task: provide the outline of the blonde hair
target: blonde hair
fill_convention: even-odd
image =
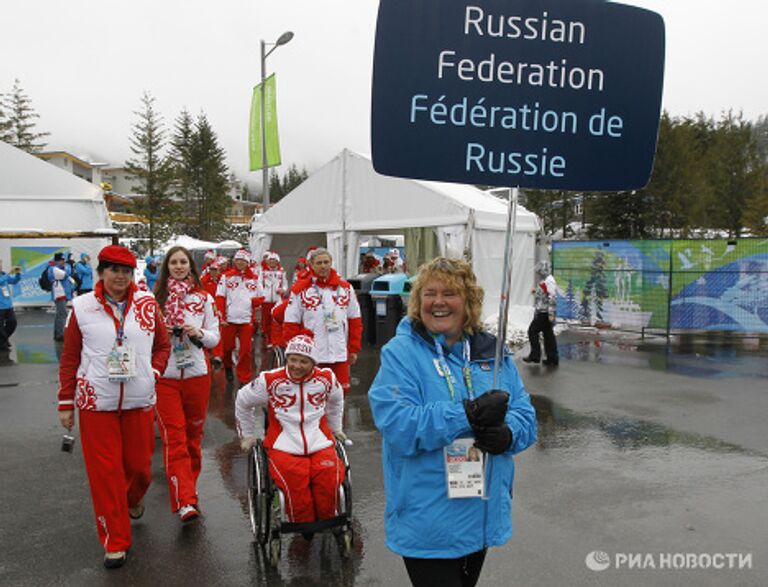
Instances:
[[[438,257],[421,266],[413,285],[408,305],[408,316],[414,321],[423,322],[420,316],[422,291],[426,283],[432,279],[436,279],[457,291],[464,299],[466,314],[463,329],[469,334],[475,334],[481,327],[481,315],[484,292],[482,288],[477,284],[477,280],[470,264],[462,259],[450,259],[443,257]]]

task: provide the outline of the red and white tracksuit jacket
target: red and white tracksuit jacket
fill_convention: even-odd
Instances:
[[[165,368],[170,352],[169,339],[156,300],[151,293],[138,291],[133,283],[127,299],[124,326],[124,342],[132,347],[136,355],[136,374],[129,382],[115,383],[108,380],[107,358],[116,342],[118,323],[110,305],[105,301],[102,282],[97,282],[94,291],[74,299],[65,334],[65,343],[60,364],[59,410],[69,410],[75,407],[81,410],[94,411],[127,410],[155,405],[155,380]]]
[[[348,353],[358,353],[361,347],[362,325],[360,308],[353,289],[347,281],[341,280],[334,269],[325,281],[314,276],[299,281],[292,287],[283,327],[284,341],[302,333],[307,333],[313,336],[318,353],[319,363],[325,364],[347,362]]]
[[[184,324],[191,325],[202,331],[201,341],[204,347],[209,349],[215,347],[220,341],[219,321],[213,300],[206,291],[197,290],[189,293],[184,300]],[[170,379],[187,379],[207,375],[209,371],[205,350],[189,343],[190,351],[194,364],[181,370],[177,368],[175,357],[172,353],[162,377]]]
[[[171,510],[175,512],[185,505],[196,505],[198,501],[196,485],[201,469],[201,445],[210,392],[211,380],[208,361],[205,350],[187,342],[193,365],[181,368],[177,367],[176,356],[172,353],[164,374],[157,382],[157,418],[163,444],[163,458],[168,485]],[[220,340],[219,322],[211,296],[206,291],[198,290],[188,293],[184,300],[183,318],[184,324],[195,326],[202,332],[201,341],[205,348],[214,348]],[[172,343],[179,343],[177,337],[171,336]]]
[[[277,269],[263,269],[261,272],[261,287],[266,303],[276,304],[282,301],[283,297],[288,291],[288,285],[286,273],[281,267]]]
[[[79,423],[82,448],[91,492],[99,539],[107,552],[126,551],[131,545],[131,530],[128,508],[137,505],[143,499],[151,480],[151,460],[154,446],[153,423],[155,397],[155,378],[165,369],[170,350],[168,335],[157,302],[152,294],[138,291],[132,283],[124,310],[124,344],[131,346],[136,354],[136,376],[124,383],[109,382],[107,358],[116,342],[119,322],[104,296],[103,283],[99,280],[93,292],[74,298],[66,329],[59,371],[60,385],[58,395],[60,412],[79,408]]]
[[[221,277],[218,284],[216,294],[216,303],[224,320],[231,324],[249,324],[253,322],[254,309],[263,302],[263,297],[258,276],[249,269],[241,272],[233,268],[225,272]]]
[[[306,522],[335,517],[338,507],[338,489],[344,478],[344,468],[335,451],[335,441],[332,433],[341,430],[344,398],[343,392],[332,371],[315,367],[303,380],[293,380],[285,367],[261,373],[259,377],[239,390],[236,401],[236,417],[240,437],[254,436],[261,415],[259,407],[267,407],[268,423],[264,444],[268,451],[272,478],[285,493],[289,518],[295,522]]]
[[[261,330],[265,341],[268,346],[276,344],[272,336],[272,309],[277,304],[281,303],[284,295],[288,292],[288,287],[287,278],[284,270],[280,267],[273,269],[266,267],[261,271],[261,286],[265,299],[264,303],[261,308]]]
[[[249,268],[242,272],[233,267],[222,275],[217,289],[216,302],[222,319],[229,324],[222,328],[222,358],[225,369],[232,369],[232,352],[235,347],[235,339],[239,340],[240,346],[237,367],[237,376],[239,381],[243,383],[252,380],[251,351],[252,347],[254,311],[263,301],[258,276]]]

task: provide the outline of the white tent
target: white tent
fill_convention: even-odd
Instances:
[[[290,269],[294,260],[305,253],[309,246],[326,246],[332,253],[335,264],[343,275],[350,276],[358,272],[359,245],[368,235],[406,234],[406,253],[420,249],[411,240],[429,241],[436,240],[435,254],[457,257],[467,253],[471,255],[474,269],[486,293],[483,317],[498,311],[507,211],[507,203],[470,185],[441,183],[394,178],[375,173],[370,158],[345,149],[264,214],[254,217],[251,233],[251,249],[258,259],[270,247],[281,254],[285,268]],[[528,304],[534,277],[535,238],[540,226],[537,216],[518,205],[514,249],[513,277],[510,298],[511,304]],[[412,259],[407,259],[411,272],[416,270]],[[340,263],[346,245],[346,263]]]
[[[49,299],[50,295],[37,288],[36,276],[48,251],[67,247],[77,258],[84,251],[94,259],[101,248],[111,242],[112,228],[101,190],[94,185],[10,145],[0,141],[0,256],[7,271],[12,262],[22,258],[23,280],[15,293],[15,305],[36,305]]]

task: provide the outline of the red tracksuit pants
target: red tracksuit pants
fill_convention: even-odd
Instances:
[[[272,322],[272,309],[276,303],[266,302],[261,305],[261,330],[265,346],[271,346],[273,343],[271,338],[272,330],[271,326]]]
[[[306,456],[295,455],[274,449],[268,449],[270,473],[275,483],[284,492],[288,517],[291,522],[309,522],[333,518],[337,515],[339,488],[344,478],[344,467],[335,450],[335,445]]]
[[[168,484],[171,511],[175,512],[185,505],[197,505],[198,501],[196,485],[201,469],[201,447],[205,420],[211,389],[211,376],[209,374],[187,379],[173,379],[161,378],[156,382],[157,404],[157,418],[163,444],[163,458]]]
[[[318,364],[319,367],[331,369],[342,387],[344,395],[345,397],[350,387],[350,370],[348,362],[344,361],[345,362],[329,363],[324,363]]]
[[[131,545],[131,528],[128,508],[137,505],[143,498],[151,482],[151,462],[154,445],[153,421],[154,409],[150,407],[120,411],[94,411],[80,410],[79,417],[81,442],[90,488],[99,539],[107,553],[127,550]]]
[[[252,341],[254,332],[252,324],[232,324],[230,323],[221,329],[222,349],[223,355],[222,360],[225,368],[232,368],[233,365],[232,354],[235,347],[235,339],[240,340],[239,353],[236,371],[238,380],[243,384],[250,382],[253,376],[251,361]]]

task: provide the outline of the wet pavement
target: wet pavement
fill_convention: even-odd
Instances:
[[[642,340],[637,337],[587,331],[570,331],[560,337],[562,364],[556,369],[517,363],[537,409],[540,442],[517,458],[514,511],[515,537],[504,547],[490,551],[479,585],[561,586],[582,585],[768,585],[768,483],[768,351],[764,340],[710,337]],[[134,543],[128,564],[117,572],[103,570],[79,444],[71,455],[59,451],[62,430],[55,419],[58,351],[51,338],[52,313],[19,312],[19,329],[12,339],[14,351],[0,355],[0,586],[76,585],[408,585],[402,561],[385,548],[382,521],[384,503],[379,441],[364,394],[378,366],[376,349],[366,348],[353,370],[353,387],[347,399],[346,431],[355,441],[350,450],[356,538],[353,560],[342,561],[332,539],[319,536],[309,544],[300,537],[283,539],[283,559],[276,571],[268,570],[253,545],[245,502],[245,463],[234,433],[233,392],[219,372],[214,379],[204,442],[203,469],[199,485],[203,518],[184,527],[169,510],[167,489],[157,450],[144,519],[133,523]],[[660,555],[666,553],[751,553],[752,569],[657,569],[616,567],[623,554]],[[593,551],[605,552],[612,564],[603,572],[589,569],[584,559]]]

